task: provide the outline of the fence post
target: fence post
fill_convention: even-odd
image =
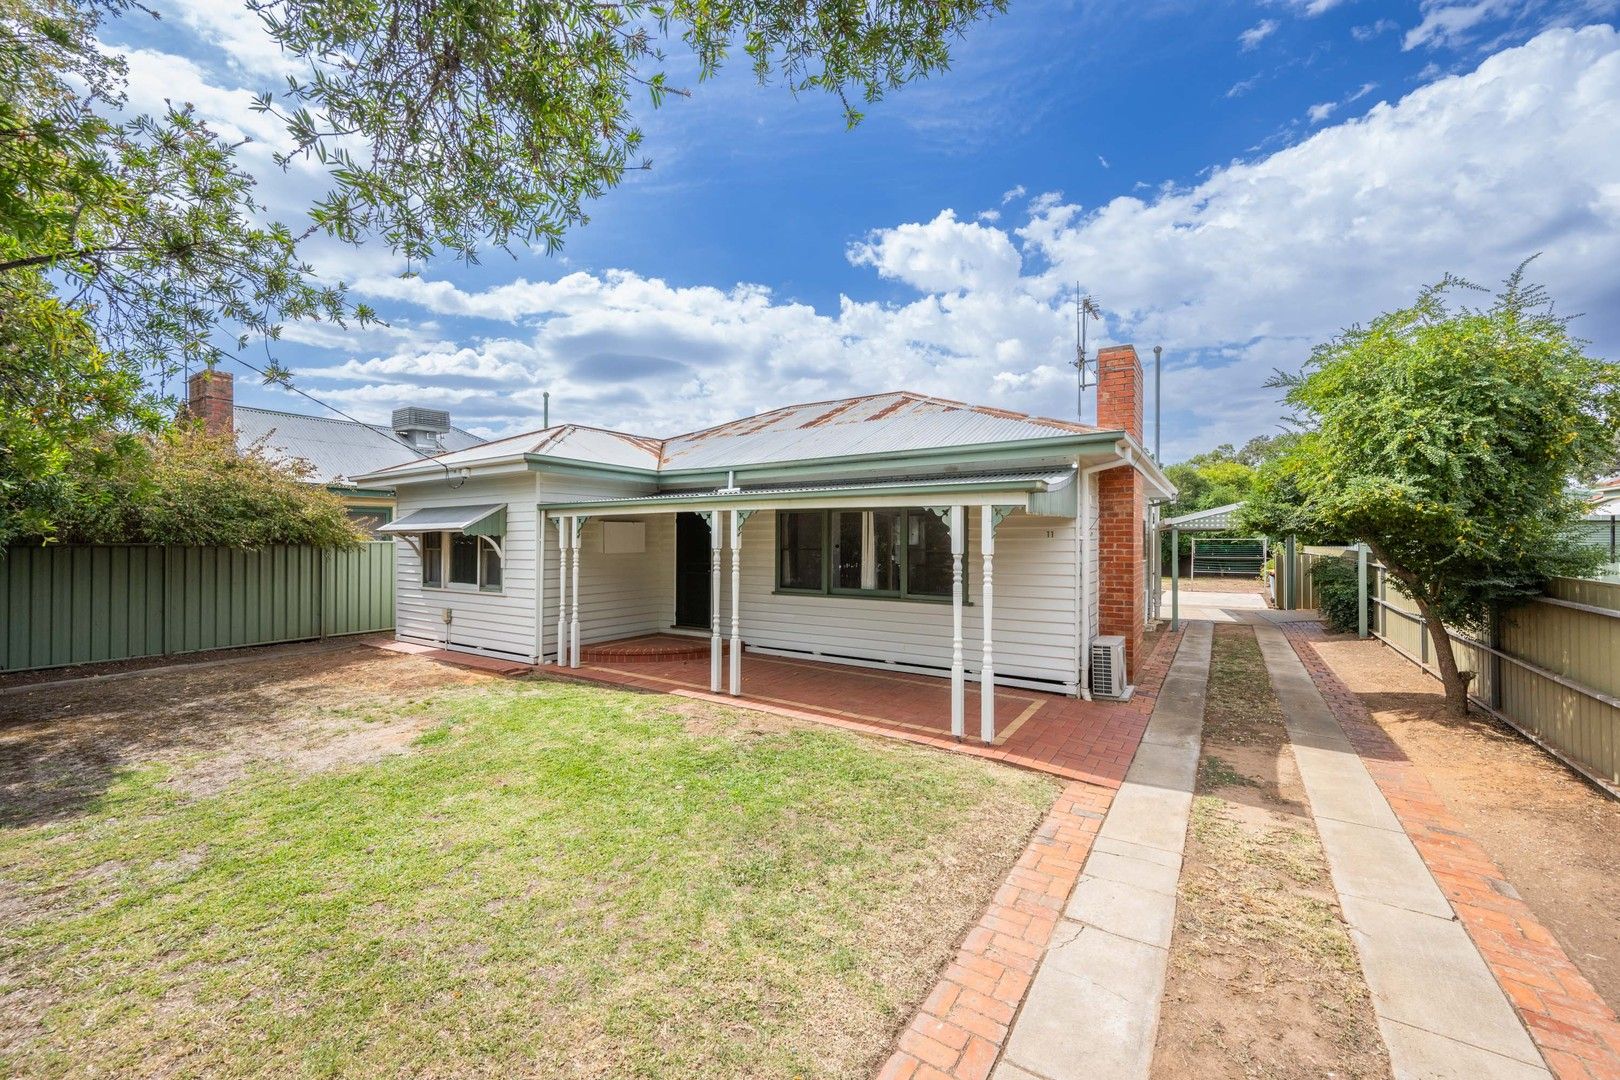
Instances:
[[[1297,584],[1296,580],[1297,568],[1296,557],[1297,537],[1291,534],[1286,538],[1284,546],[1284,555],[1286,566],[1286,574],[1284,578],[1285,610],[1292,610],[1296,609],[1297,593]]]
[[[1357,547],[1358,617],[1358,637],[1365,640],[1368,636],[1368,621],[1369,607],[1367,549],[1367,544],[1358,542]]]
[[[1171,606],[1171,630],[1176,632],[1180,629],[1179,606],[1179,528],[1172,527],[1170,534],[1171,539],[1172,557],[1171,563],[1172,571]]]

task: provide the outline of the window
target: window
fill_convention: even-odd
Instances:
[[[901,588],[901,563],[898,538],[902,513],[897,510],[838,511],[832,514],[835,570],[833,585],[834,591],[855,591],[899,594]]]
[[[777,524],[779,551],[778,572],[778,587],[783,590],[824,592],[826,587],[824,571],[824,543],[825,514],[819,511],[809,512],[782,512],[777,515]]]
[[[439,587],[443,585],[443,548],[444,534],[437,532],[422,534],[422,581],[425,586]]]
[[[790,511],[777,514],[778,564],[777,586],[780,591],[842,594],[936,600],[953,594],[949,527],[930,511],[919,509],[880,509],[876,510]]]
[[[948,525],[931,512],[914,512],[907,515],[907,566],[908,572],[907,591],[909,595],[951,597],[953,569]]]
[[[385,507],[348,507],[345,512],[348,519],[363,529],[374,539],[391,539],[386,536],[379,536],[377,528],[392,521],[392,511]]]
[[[455,532],[431,532],[422,535],[422,579],[424,586],[467,590],[500,591],[502,587],[502,557],[497,548],[503,538],[499,536],[483,537]]]

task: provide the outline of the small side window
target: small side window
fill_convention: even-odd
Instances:
[[[502,586],[502,559],[495,547],[503,542],[501,535],[488,538],[495,543],[480,541],[481,562],[480,569],[481,577],[480,588],[486,591],[499,591]]]
[[[441,531],[422,534],[422,582],[424,586],[440,587],[443,583],[443,551],[444,535]]]

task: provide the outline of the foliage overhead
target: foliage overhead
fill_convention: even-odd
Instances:
[[[787,0],[561,0],[546,3],[479,0],[249,0],[283,50],[309,68],[279,95],[263,94],[257,107],[285,120],[294,143],[286,158],[308,153],[330,169],[334,187],[314,209],[316,223],[346,242],[376,235],[414,261],[443,250],[470,261],[484,245],[537,244],[557,247],[569,226],[585,220],[584,203],[617,184],[642,145],[631,100],[639,90],[657,107],[669,93],[690,93],[671,83],[661,43],[678,39],[698,80],[708,79],[739,46],[762,83],[777,77],[791,92],[826,91],[839,97],[850,126],[862,119],[861,106],[910,81],[946,68],[950,43],[978,19],[1006,10],[1006,0],[821,0],[809,4]]]
[[[369,323],[376,315],[303,261],[301,243],[320,230],[350,244],[375,240],[417,262],[442,250],[472,261],[481,247],[539,243],[553,249],[591,200],[620,180],[642,138],[631,116],[632,96],[643,90],[655,107],[671,91],[658,41],[678,38],[705,79],[738,47],[761,80],[777,77],[793,92],[827,90],[842,99],[849,124],[890,89],[946,67],[949,44],[975,20],[1005,9],[1005,0],[825,0],[809,6],[780,0],[519,3],[491,0],[250,0],[269,34],[305,73],[256,104],[286,121],[290,142],[278,161],[311,156],[326,167],[332,187],[297,228],[272,220],[237,152],[183,103],[152,116],[126,113],[124,60],[102,44],[104,19],[156,17],[140,0],[0,0],[0,375],[7,415],[0,419],[0,539],[102,532],[98,507],[69,505],[74,497],[132,482],[122,462],[138,439],[166,425],[158,395],[168,376],[234,359],[279,382],[289,377],[270,349],[291,320]],[[267,357],[250,365],[240,354],[261,342]],[[153,518],[142,535],[169,531]]]
[[[1501,608],[1539,592],[1550,576],[1582,572],[1593,554],[1576,543],[1573,527],[1584,509],[1569,485],[1592,478],[1608,461],[1620,423],[1620,365],[1588,357],[1542,288],[1526,283],[1521,264],[1487,307],[1455,303],[1457,294],[1481,289],[1451,276],[1422,292],[1413,304],[1347,330],[1317,348],[1298,375],[1279,375],[1273,382],[1297,411],[1303,434],[1287,454],[1261,467],[1247,520],[1274,536],[1297,533],[1309,541],[1366,541],[1398,587],[1416,602],[1438,641],[1440,623],[1481,635]],[[1440,658],[1453,708],[1465,708],[1465,685],[1447,647]]]
[[[0,285],[34,272],[48,274],[64,303],[92,319],[102,348],[116,363],[166,375],[182,367],[212,366],[252,340],[274,340],[284,321],[306,319],[371,321],[371,310],[349,304],[341,286],[321,282],[297,252],[300,236],[283,224],[266,220],[267,209],[255,200],[255,181],[236,163],[237,146],[221,139],[186,106],[170,107],[164,115],[120,118],[124,66],[120,57],[102,50],[96,37],[102,14],[130,11],[129,0],[0,0]],[[286,372],[271,361],[271,378],[284,378]]]
[[[148,543],[256,548],[277,544],[304,544],[341,549],[369,539],[349,518],[339,498],[322,487],[308,483],[309,466],[272,458],[261,445],[239,451],[230,437],[209,435],[196,423],[187,423],[138,441],[133,450],[114,457],[111,466],[68,470],[75,496],[59,507],[51,540],[68,543]]]

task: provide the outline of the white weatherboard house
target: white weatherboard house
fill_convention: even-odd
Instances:
[[[355,480],[397,491],[397,518],[383,529],[404,541],[398,561],[397,634],[404,640],[534,662],[579,666],[586,645],[653,634],[685,633],[710,637],[711,690],[740,694],[743,651],[952,677],[953,730],[961,735],[966,680],[1089,696],[1090,642],[1104,635],[1123,637],[1127,666],[1134,665],[1147,614],[1146,523],[1148,499],[1167,500],[1174,492],[1141,447],[1141,368],[1129,346],[1102,350],[1100,360],[1097,428],[901,392],[790,406],[664,440],[568,423],[384,469]],[[984,693],[982,721],[991,724],[993,693]]]

